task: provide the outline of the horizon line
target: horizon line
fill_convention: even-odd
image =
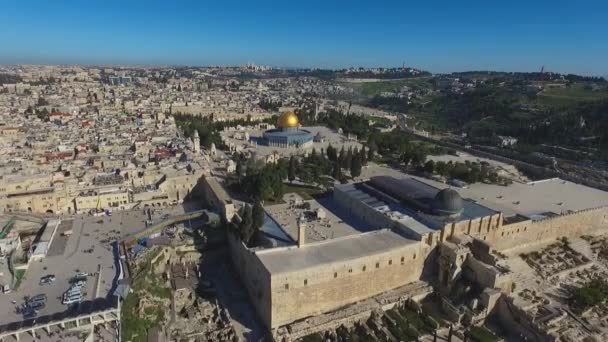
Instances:
[[[532,71],[518,71],[495,69],[494,70],[488,69],[470,69],[455,71],[455,70],[444,72],[434,72],[430,70],[409,66],[353,66],[336,68],[326,67],[298,66],[278,66],[270,64],[258,64],[254,62],[246,62],[238,64],[191,64],[169,63],[6,63],[0,62],[0,66],[61,66],[66,67],[70,66],[91,67],[119,67],[142,68],[169,68],[173,67],[208,68],[218,67],[223,68],[238,68],[250,63],[255,65],[269,67],[279,70],[322,70],[337,71],[362,68],[367,69],[381,68],[390,69],[411,69],[430,73],[432,75],[436,75],[471,72],[506,73],[540,73],[540,70]],[[608,78],[608,74],[589,74],[546,70],[542,73],[565,75],[573,75],[587,77]]]

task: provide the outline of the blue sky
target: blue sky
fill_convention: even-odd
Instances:
[[[345,1],[319,0],[293,1],[134,1],[60,0],[54,1],[3,0],[0,4],[0,63],[117,64],[142,64],[233,65],[250,61],[269,65],[337,68],[355,66],[400,66],[404,61],[406,65],[437,72],[480,70],[535,71],[544,65],[547,70],[608,76],[608,1],[508,0]]]

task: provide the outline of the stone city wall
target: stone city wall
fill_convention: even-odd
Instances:
[[[228,242],[233,265],[237,272],[241,282],[245,287],[258,315],[267,328],[272,328],[271,305],[271,300],[270,275],[253,250],[248,249],[237,237],[228,232]]]
[[[587,209],[576,212],[543,219],[534,221],[528,220],[502,226],[483,236],[494,249],[501,250],[505,250],[517,247],[524,247],[560,237],[575,237],[590,233],[598,229],[608,227],[608,207],[595,208]]]
[[[422,272],[425,260],[430,250],[421,243],[412,243],[398,249],[344,262],[322,265],[291,273],[272,276],[272,328],[278,327],[302,318],[327,312],[418,280]]]
[[[501,213],[497,213],[493,215],[470,220],[459,221],[447,224],[443,229],[444,233],[442,239],[442,241],[452,236],[467,234],[478,238],[482,240],[486,240],[487,236],[501,227],[503,223],[503,218]]]

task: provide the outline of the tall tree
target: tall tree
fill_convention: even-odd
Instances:
[[[367,160],[368,161],[373,161],[375,152],[375,149],[371,144],[368,149]]]
[[[241,179],[244,174],[243,165],[243,164],[240,158],[238,159],[237,159],[235,171],[237,175],[239,183],[241,182]]]
[[[365,146],[362,146],[359,152],[359,156],[361,163],[361,165],[367,165],[367,154],[365,150]]]
[[[330,144],[327,148],[327,149],[326,153],[329,160],[335,162],[337,159],[337,150]]]
[[[254,232],[253,227],[253,222],[252,209],[250,205],[246,205],[243,209],[243,213],[241,221],[239,226],[240,234],[241,238],[244,243],[248,245],[252,236]]]
[[[346,152],[344,146],[342,146],[342,147],[339,154],[338,158],[338,162],[341,168],[344,168],[346,161]]]
[[[255,202],[255,203],[252,210],[253,226],[256,231],[264,224],[264,216],[265,218],[264,210],[262,206],[260,201],[259,200]]]
[[[351,176],[354,177],[359,177],[361,174],[362,166],[359,154],[355,154],[353,158],[350,171],[351,171]]]
[[[434,173],[435,169],[435,162],[432,160],[428,160],[424,165],[424,171],[430,174]]]
[[[352,147],[350,147],[346,155],[345,164],[342,166],[346,169],[350,169],[352,165],[353,156],[353,152]]]
[[[332,176],[335,180],[339,180],[340,179],[342,174],[341,171],[340,163],[339,162],[335,162],[337,163],[334,163],[334,167],[332,171]]]
[[[291,183],[292,182],[295,180],[296,176],[296,164],[295,157],[293,156],[291,156],[289,161],[288,172],[288,179]]]

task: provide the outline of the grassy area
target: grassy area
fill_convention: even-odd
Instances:
[[[479,342],[493,342],[498,341],[498,338],[490,331],[487,328],[483,327],[473,326],[469,331],[469,335],[474,341]]]
[[[572,297],[570,301],[570,305],[575,312],[581,312],[596,305],[604,304],[608,299],[608,281],[598,278],[590,281],[577,289],[573,290]]]
[[[315,188],[297,185],[291,184],[284,184],[283,189],[284,189],[284,193],[296,193],[300,195],[304,200],[308,200],[313,199],[313,196],[318,195],[323,193],[323,191],[319,189]]]
[[[427,82],[431,77],[421,77],[417,78],[404,79],[392,80],[388,80],[373,82],[351,83],[347,85],[359,89],[362,95],[370,97],[374,96],[379,95],[383,92],[394,92],[398,91],[401,87],[405,86],[414,87],[427,87]]]
[[[124,341],[146,341],[147,335],[147,330],[155,326],[163,325],[167,309],[160,305],[153,307],[146,307],[144,310],[144,315],[140,315],[138,307],[141,298],[146,294],[155,298],[166,299],[170,298],[171,294],[171,289],[165,286],[164,281],[161,276],[156,274],[152,271],[151,262],[154,257],[158,255],[160,249],[150,252],[139,266],[141,267],[133,277],[131,286],[133,291],[122,304],[121,310],[122,336]]]
[[[135,293],[128,296],[122,304],[121,311],[122,337],[125,341],[145,341],[147,329],[152,326],[150,321],[143,318],[138,315],[136,306],[139,301],[139,296]]]
[[[375,123],[386,126],[390,126],[392,123],[392,121],[384,117],[376,116],[369,116],[369,119],[374,121]]]
[[[538,97],[538,101],[543,104],[558,106],[563,106],[582,101],[591,101],[604,99],[608,98],[608,90],[601,90],[595,91],[585,87],[583,84],[577,84],[567,88],[548,88],[541,92]]]
[[[414,125],[416,129],[424,129],[430,131],[434,128],[436,130],[444,130],[449,127],[448,116],[435,113],[431,110],[422,110],[413,112],[407,114],[412,119],[408,121],[408,125]]]
[[[0,238],[4,238],[10,231],[15,222],[15,217],[11,218],[7,224],[5,225],[0,233]]]
[[[13,287],[14,290],[17,290],[22,282],[25,278],[25,276],[26,270],[20,269],[15,271],[15,283]]]

